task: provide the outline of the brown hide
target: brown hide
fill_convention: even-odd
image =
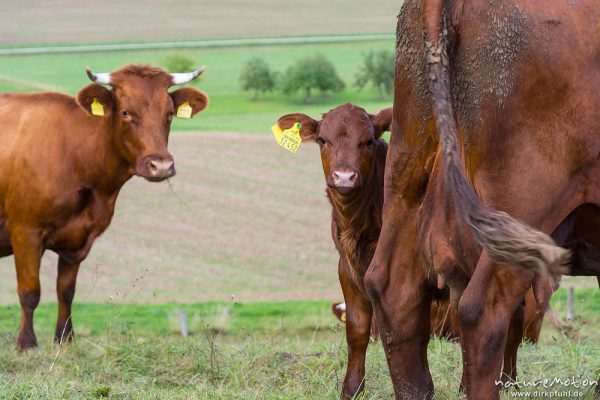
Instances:
[[[544,276],[560,274],[565,254],[548,237],[572,211],[585,204],[600,206],[600,162],[600,111],[597,106],[600,95],[600,52],[600,18],[595,1],[585,0],[579,2],[514,0],[476,1],[406,0],[399,15],[392,134],[385,174],[382,230],[373,259],[365,277],[365,286],[373,305],[397,398],[432,398],[433,386],[427,363],[427,345],[430,328],[431,298],[436,288],[449,287],[451,301],[457,304],[463,352],[463,386],[469,399],[497,399],[499,386],[494,381],[516,378],[516,350],[523,333],[523,300],[533,284],[540,306],[551,285]],[[584,238],[585,246],[573,246],[576,262],[593,271],[597,253],[588,249],[594,244]],[[427,179],[422,167],[434,158],[434,165],[424,192],[417,191]],[[578,230],[597,232],[599,225],[589,218]],[[442,23],[442,13],[449,17],[445,27]],[[423,40],[424,29],[430,36]]]

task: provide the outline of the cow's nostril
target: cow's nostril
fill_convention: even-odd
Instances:
[[[156,173],[158,171],[158,167],[155,162],[156,161],[150,161],[148,167],[149,171],[152,173]]]

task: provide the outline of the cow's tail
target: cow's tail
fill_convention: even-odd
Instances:
[[[550,275],[554,278],[564,273],[571,252],[560,247],[547,235],[516,220],[506,213],[492,210],[485,206],[476,194],[466,177],[459,147],[457,129],[451,97],[448,70],[447,34],[444,19],[444,0],[425,0],[423,18],[426,34],[426,51],[428,74],[430,79],[433,99],[433,111],[442,148],[445,179],[446,186],[451,195],[457,212],[470,227],[477,241],[487,252],[490,258],[495,262],[532,269],[543,276]]]

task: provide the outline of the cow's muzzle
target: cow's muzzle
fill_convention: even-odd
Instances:
[[[331,175],[332,186],[338,193],[342,194],[346,194],[350,192],[359,186],[359,176],[357,171],[345,170],[334,170]]]
[[[176,174],[173,157],[169,155],[168,157],[147,156],[143,161],[138,175],[143,177],[149,181],[155,182],[159,182],[171,177]]]

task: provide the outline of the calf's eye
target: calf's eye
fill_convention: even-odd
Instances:
[[[128,117],[129,115],[130,114],[126,111],[121,111],[121,115],[124,117]]]
[[[316,140],[317,143],[321,146],[325,145],[326,143],[326,142],[323,138],[319,137]]]
[[[373,148],[375,144],[374,140],[370,140],[366,143],[366,147],[369,149],[373,149]]]

